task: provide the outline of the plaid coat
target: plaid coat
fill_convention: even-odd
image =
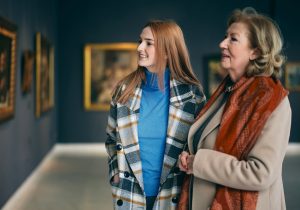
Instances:
[[[112,99],[110,113],[108,118],[106,148],[109,156],[108,160],[109,164],[109,175],[115,209],[122,209],[126,210],[137,209],[146,209],[146,199],[144,191],[144,184],[140,154],[137,126],[139,118],[139,111],[142,92],[141,88],[137,87],[132,98],[128,100],[125,104],[121,104]],[[170,83],[170,97],[169,114],[166,144],[159,190],[153,209],[157,210],[161,209],[165,210],[170,209],[175,209],[181,189],[182,180],[184,175],[177,166],[177,157],[181,153],[187,142],[187,138],[190,127],[205,101],[205,96],[197,86],[183,83],[171,78]],[[112,183],[112,177],[118,173],[121,181],[117,184]]]

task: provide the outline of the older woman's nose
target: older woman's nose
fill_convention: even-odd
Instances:
[[[224,40],[220,42],[219,46],[222,50],[223,49],[227,47],[227,38],[224,39]]]

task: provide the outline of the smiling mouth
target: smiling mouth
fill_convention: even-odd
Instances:
[[[149,57],[146,56],[139,56],[139,60],[145,60]]]
[[[229,59],[231,57],[228,55],[222,54],[221,59],[221,60],[225,59]]]
[[[146,58],[148,56],[146,54],[140,53],[137,55],[142,58]]]

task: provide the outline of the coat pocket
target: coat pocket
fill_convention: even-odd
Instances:
[[[120,183],[119,181],[118,186],[111,188],[114,188],[113,194],[114,204],[114,208],[117,209],[127,210],[132,209],[143,209],[145,202],[143,193],[140,188],[138,183],[133,174],[132,174],[128,171],[123,172],[123,171],[119,173],[120,179]]]

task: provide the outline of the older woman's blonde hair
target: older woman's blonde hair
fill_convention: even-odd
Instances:
[[[281,68],[285,61],[285,57],[282,53],[283,41],[280,30],[277,24],[270,18],[264,15],[257,13],[252,7],[248,7],[242,10],[235,10],[229,18],[228,23],[228,27],[234,23],[241,23],[245,24],[248,29],[248,37],[250,44],[250,48],[257,49],[258,55],[256,59],[250,61],[247,71],[248,76],[262,75],[262,74],[271,76],[275,77],[279,77],[281,73]]]
[[[159,81],[159,85],[162,90],[163,88],[163,77],[165,68],[168,67],[170,71],[171,78],[173,78],[184,83],[196,85],[201,87],[200,83],[194,73],[190,62],[188,50],[186,46],[182,30],[180,28],[174,21],[170,20],[152,20],[146,24],[143,28],[150,27],[154,37],[154,44],[156,52],[156,64],[158,68],[157,71]],[[145,75],[144,68],[138,65],[138,69],[121,81],[119,83],[117,87],[114,91],[118,102],[125,103],[133,94],[134,89],[145,79]]]

